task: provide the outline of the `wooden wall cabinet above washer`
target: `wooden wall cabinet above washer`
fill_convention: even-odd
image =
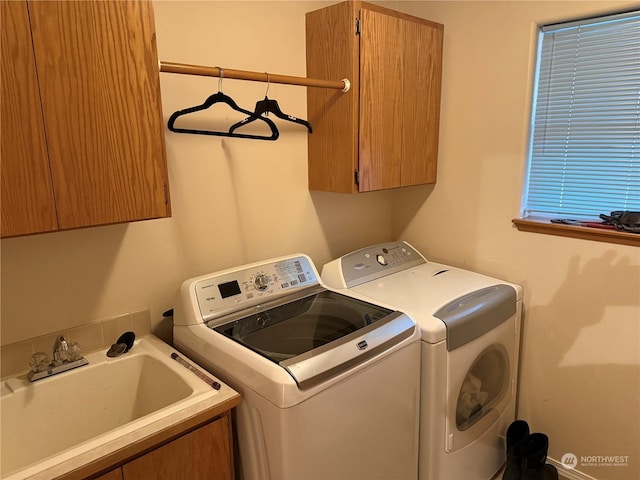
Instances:
[[[168,182],[152,2],[141,0],[120,2],[57,1],[24,0],[1,3],[2,23],[2,113],[1,236],[5,237],[170,216]]]
[[[347,94],[335,89],[307,88],[308,117],[315,131],[308,138],[309,160],[309,189],[346,193],[353,193],[431,183],[436,181],[442,67],[443,25],[363,2],[356,1],[340,3],[306,14],[307,76],[314,78],[340,79],[347,78],[353,83]]]

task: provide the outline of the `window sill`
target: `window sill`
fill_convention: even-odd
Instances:
[[[518,218],[511,220],[518,230],[531,233],[537,233],[554,235],[596,241],[633,246],[640,246],[640,234],[631,233],[614,230],[559,224],[555,224],[546,219],[531,217],[527,217],[522,219]]]

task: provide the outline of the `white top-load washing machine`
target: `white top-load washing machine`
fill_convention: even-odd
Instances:
[[[359,294],[363,298],[406,313],[417,322],[422,332],[420,447],[419,478],[430,480],[490,480],[505,462],[504,438],[508,425],[514,420],[521,311],[522,290],[520,286],[455,267],[429,262],[407,242],[391,242],[368,247],[348,254],[325,265],[322,271],[322,282],[332,287]]]
[[[243,400],[235,412],[240,478],[261,480],[274,479],[416,479],[418,463],[418,449],[420,333],[413,320],[404,314],[324,287],[310,258],[304,255],[294,255],[251,264],[187,280],[181,286],[174,308],[174,345],[181,351],[241,393]]]

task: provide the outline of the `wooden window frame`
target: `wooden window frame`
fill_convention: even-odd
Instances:
[[[588,240],[640,247],[640,234],[626,232],[622,231],[606,229],[559,224],[552,223],[547,219],[535,217],[527,217],[525,218],[516,218],[512,220],[513,223],[519,231],[532,233],[536,233],[560,236]]]

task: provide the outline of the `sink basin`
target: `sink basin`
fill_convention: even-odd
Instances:
[[[88,365],[31,383],[22,375],[3,381],[0,407],[1,417],[1,478],[28,478],[32,474],[74,457],[116,438],[123,437],[196,402],[204,396],[216,395],[218,392],[172,358],[173,349],[155,337],[150,335],[140,338],[128,353],[116,358],[107,358],[106,350],[86,355]]]

